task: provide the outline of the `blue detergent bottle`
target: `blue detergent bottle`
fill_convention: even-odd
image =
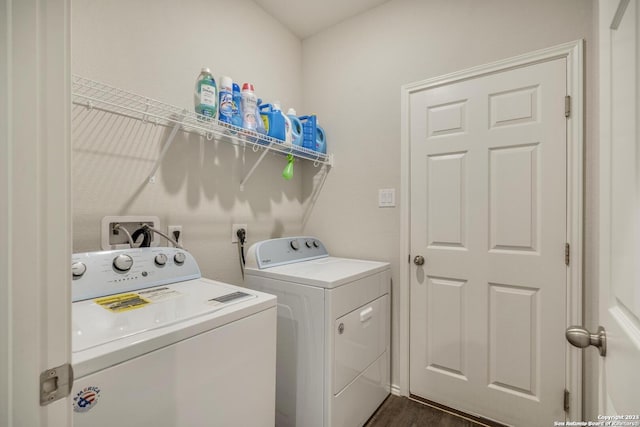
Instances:
[[[291,108],[287,111],[287,115],[291,123],[292,145],[297,146],[301,146],[303,138],[302,135],[302,124],[298,118],[296,114],[296,109]]]
[[[302,147],[311,150],[316,151],[317,147],[317,119],[316,115],[309,115],[305,116],[300,116],[299,119],[302,124],[303,130],[303,136]]]
[[[265,129],[268,136],[284,141],[286,138],[286,129],[284,117],[279,108],[274,108],[274,105],[270,104],[263,104],[259,106],[260,115],[264,124]]]
[[[326,135],[324,129],[318,125],[316,128],[317,132],[316,137],[316,146],[315,151],[325,154],[326,154],[327,150],[326,143]]]

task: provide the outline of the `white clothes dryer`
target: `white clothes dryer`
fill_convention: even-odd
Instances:
[[[196,261],[189,253],[179,249],[156,247],[73,254],[72,259],[72,361],[75,377],[71,398],[74,412],[74,427],[137,427],[144,426],[165,427],[188,426],[273,426],[275,398],[276,300],[274,296],[202,278]]]
[[[295,237],[262,241],[251,246],[248,251],[245,272],[245,284],[248,288],[276,295],[278,299],[278,322],[276,384],[276,427],[361,427],[390,393],[390,268],[389,263],[332,257],[318,239],[311,237]]]

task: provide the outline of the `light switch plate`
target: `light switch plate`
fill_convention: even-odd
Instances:
[[[395,188],[389,188],[387,189],[379,189],[378,200],[378,207],[396,207],[395,194]]]

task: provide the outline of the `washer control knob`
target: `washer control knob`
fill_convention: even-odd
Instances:
[[[174,261],[177,265],[181,265],[185,262],[186,258],[185,254],[183,252],[179,252],[174,255]]]
[[[318,241],[316,240],[313,241],[313,246],[316,248],[318,248],[320,245]]]
[[[86,271],[86,266],[84,263],[80,262],[74,262],[71,267],[73,280],[82,277],[83,275]]]
[[[306,247],[308,248],[312,248],[313,246],[313,242],[311,240],[307,240],[305,243]]]
[[[299,244],[297,240],[292,240],[290,243],[290,247],[294,250],[299,250]]]
[[[119,271],[124,272],[129,271],[133,265],[133,261],[132,257],[126,254],[121,254],[114,258],[113,263],[114,268]]]
[[[154,261],[157,266],[163,266],[165,265],[167,261],[167,256],[163,253],[159,253],[161,254],[156,255],[154,259]]]

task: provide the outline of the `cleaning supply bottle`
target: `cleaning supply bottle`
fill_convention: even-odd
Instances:
[[[291,121],[285,113],[280,109],[280,105],[278,103],[278,110],[282,116],[284,120],[285,130],[285,139],[284,144],[290,146],[292,145],[292,125]],[[276,103],[274,103],[275,107]]]
[[[325,154],[326,154],[327,150],[326,143],[326,135],[324,129],[318,125],[316,129],[317,129],[316,142],[316,147],[315,151]]]
[[[194,93],[194,104],[196,113],[211,118],[215,118],[217,109],[216,83],[209,68],[203,68],[197,78]]]
[[[238,127],[242,127],[241,101],[241,93],[239,85],[236,83],[232,83],[232,124]]]
[[[272,103],[273,113],[273,125],[274,125],[271,129],[271,136],[284,141],[286,144],[286,117],[281,110],[280,101],[276,101]]]
[[[257,127],[256,117],[257,105],[257,99],[254,90],[254,86],[249,83],[244,83],[242,87],[241,98],[242,122],[242,127],[248,130],[256,131]]]
[[[264,123],[261,115],[260,108],[263,104],[262,103],[262,99],[258,98],[257,100],[256,117],[256,132],[262,135],[267,135],[267,130]],[[259,142],[263,144],[267,144],[269,143],[265,140],[260,140]]]
[[[227,76],[223,76],[220,78],[219,97],[219,121],[227,123],[232,123],[233,94],[232,90],[233,82],[231,78]]]
[[[298,118],[296,114],[296,109],[290,108],[287,113],[287,118],[289,119],[291,127],[291,133],[292,145],[297,146],[302,146],[302,124]]]
[[[274,108],[274,104],[261,104],[259,107],[261,117],[268,136],[284,141],[285,139],[285,128],[284,117],[279,109]]]
[[[303,132],[303,138],[302,147],[311,150],[316,150],[317,140],[317,119],[316,115],[310,115],[306,116],[300,116],[299,119],[302,124]]]

